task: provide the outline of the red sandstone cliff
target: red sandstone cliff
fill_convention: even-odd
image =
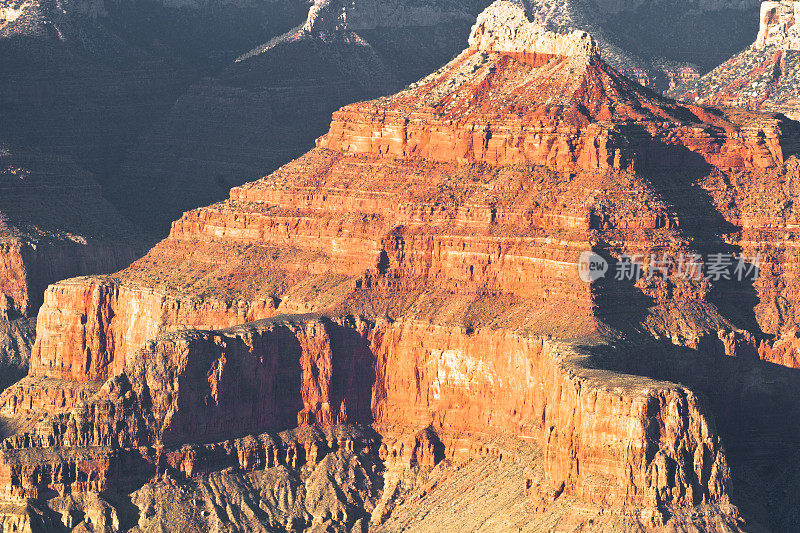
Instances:
[[[757,427],[757,421],[739,417],[749,404],[766,414],[774,398],[794,404],[793,377],[776,368],[779,394],[765,395],[744,378],[767,373],[755,350],[783,352],[766,334],[790,331],[796,298],[790,279],[794,257],[779,244],[791,240],[798,125],[780,116],[710,109],[668,101],[627,80],[599,59],[593,38],[583,33],[552,34],[529,22],[522,8],[499,1],[477,20],[468,49],[440,70],[395,96],[343,107],[315,149],[263,179],[233,189],[226,201],[188,212],[172,225],[171,235],[128,268],[111,276],[75,278],[48,287],[39,317],[29,377],[0,395],[0,412],[11,419],[0,472],[8,499],[139,488],[140,526],[154,519],[208,525],[209,518],[175,518],[156,494],[172,494],[167,478],[197,495],[199,509],[219,508],[203,502],[240,498],[243,476],[280,478],[254,500],[268,509],[265,523],[379,528],[421,507],[454,465],[498,464],[526,495],[524,514],[533,528],[548,523],[607,526],[735,530],[745,525],[738,509],[725,442],[753,447],[737,430]],[[650,257],[714,253],[765,254],[762,276],[756,282],[685,278],[674,266],[659,271]],[[296,470],[304,480],[349,472],[363,483],[352,498],[336,493],[316,515],[308,502],[325,500],[324,491],[286,492]],[[370,426],[377,436],[334,442],[318,433],[303,443],[264,436],[292,428],[321,433],[336,425]],[[611,264],[608,277],[588,284],[579,279],[577,259],[592,250]],[[612,276],[623,255],[646,256],[645,277],[636,282]],[[296,499],[305,511],[289,513],[277,496]],[[725,407],[722,391],[738,401]],[[671,381],[689,381],[700,393]],[[383,493],[369,488],[381,478]],[[775,436],[791,443],[793,432]]]
[[[108,382],[88,405],[41,425],[41,429],[7,439],[6,446],[14,450],[42,446],[117,446],[126,450],[149,445],[179,451],[176,446],[292,426],[375,423],[385,436],[397,434],[398,428],[432,428],[443,444],[442,455],[461,462],[469,458],[476,443],[465,445],[461,435],[513,435],[531,439],[543,448],[544,484],[557,496],[564,491],[601,508],[631,507],[645,524],[658,525],[665,519],[660,510],[682,506],[727,505],[728,468],[718,440],[694,394],[676,385],[631,377],[618,381],[607,372],[588,369],[570,347],[501,331],[479,330],[473,332],[416,322],[337,322],[313,317],[262,321],[214,333],[186,332],[159,337],[137,353],[118,377]],[[19,474],[9,490],[14,494],[30,495],[49,488],[65,493],[88,490],[77,478],[40,478],[32,484]],[[254,452],[253,458],[239,451],[238,465],[245,470],[263,468],[273,452]],[[91,462],[102,488],[112,480],[114,459],[109,463]],[[194,454],[169,462],[189,476],[199,471]],[[306,446],[302,460],[310,460],[311,448]],[[160,465],[151,457],[154,471]]]

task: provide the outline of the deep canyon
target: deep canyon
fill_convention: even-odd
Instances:
[[[742,54],[794,47],[794,3],[778,2],[758,2],[548,2],[502,0],[481,4],[316,0],[310,7],[287,2],[232,4],[253,22],[250,31],[196,45],[174,29],[215,22],[227,3],[155,3],[157,12],[181,24],[135,31],[114,25],[128,8],[112,2],[33,3],[3,5],[4,45],[14,50],[45,50],[39,60],[53,68],[52,41],[81,42],[93,52],[63,46],[55,58],[114,80],[113,89],[88,94],[95,103],[119,96],[118,110],[137,116],[90,142],[98,123],[77,118],[92,105],[53,110],[52,138],[72,140],[81,150],[36,134],[44,119],[24,117],[45,95],[28,94],[38,71],[21,61],[2,90],[17,100],[3,116],[0,180],[0,328],[5,380],[0,400],[0,522],[6,531],[789,531],[800,529],[796,489],[800,407],[800,201],[800,125],[780,98],[765,106],[680,91],[708,82],[700,74],[755,40]],[[704,38],[753,24],[712,55],[697,35],[666,61],[657,43],[620,30],[619,23],[636,16],[640,33],[651,14],[681,8],[670,39],[688,17],[719,19]],[[153,73],[146,91],[115,75],[114,60],[132,64]],[[606,275],[583,280],[579,266],[585,253],[607,266]],[[713,257],[747,270],[745,275],[710,275]],[[706,275],[694,277],[679,269],[678,257],[695,257]],[[641,259],[639,278],[621,276],[630,257]],[[172,220],[168,236],[153,245],[165,220]],[[265,11],[274,15],[269,25],[255,23]]]

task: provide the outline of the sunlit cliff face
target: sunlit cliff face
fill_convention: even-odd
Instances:
[[[261,179],[233,188],[225,200],[187,212],[172,224],[169,236],[132,265],[111,275],[76,277],[50,285],[44,295],[28,376],[0,394],[0,414],[8,420],[0,453],[0,496],[11,508],[0,520],[17,527],[35,518],[23,504],[32,498],[63,523],[86,518],[111,526],[195,530],[219,528],[330,529],[337,531],[414,528],[434,530],[456,522],[466,531],[498,524],[496,530],[578,528],[736,531],[757,522],[735,487],[737,467],[755,493],[767,487],[752,470],[766,467],[796,441],[796,309],[800,309],[794,236],[800,226],[799,125],[780,115],[707,108],[663,98],[622,75],[604,61],[598,41],[585,31],[556,32],[540,26],[520,4],[500,0],[477,17],[466,51],[398,94],[347,105],[334,113],[328,130],[310,151]],[[760,274],[746,279],[686,275],[671,264],[656,266],[654,257],[760,257]],[[587,253],[607,265],[601,276],[582,279],[578,263]],[[644,258],[640,277],[617,276],[626,257]],[[791,523],[791,515],[779,514],[775,523]],[[766,421],[775,427],[760,440]]]

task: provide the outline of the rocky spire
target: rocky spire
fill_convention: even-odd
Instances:
[[[763,49],[770,46],[780,46],[790,50],[800,50],[800,28],[797,23],[800,19],[800,1],[766,1],[761,4],[760,27],[758,36],[755,43],[756,48]]]
[[[521,1],[498,0],[479,15],[470,35],[469,42],[470,48],[485,51],[547,54],[557,56],[583,56],[590,57],[597,53],[597,47],[593,38],[585,31],[575,30],[568,33],[555,33],[529,20],[524,5]]]

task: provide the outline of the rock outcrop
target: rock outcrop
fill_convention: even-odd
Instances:
[[[800,30],[795,22],[800,3],[792,1],[768,1],[761,4],[760,30],[754,44],[699,79],[689,81],[670,90],[671,96],[702,105],[741,107],[762,111],[783,113],[794,119],[800,118],[800,102],[796,95],[796,86],[800,70]]]
[[[761,4],[760,23],[760,28],[755,44],[756,48],[763,49],[777,45],[789,50],[800,50],[800,33],[796,24],[800,10],[800,6],[794,1],[768,1]]]
[[[252,434],[281,428],[375,423],[385,436],[399,435],[398,445],[387,450],[389,457],[398,454],[406,463],[433,466],[446,456],[455,461],[467,461],[481,444],[464,440],[461,435],[513,435],[531,438],[543,449],[544,485],[557,495],[564,491],[607,510],[622,506],[639,510],[642,523],[665,520],[659,509],[699,505],[727,505],[728,468],[720,444],[694,394],[678,386],[629,377],[617,383],[607,372],[588,369],[569,347],[502,331],[464,330],[413,322],[334,322],[321,317],[276,318],[214,333],[184,332],[157,338],[133,356],[128,365],[87,404],[37,425],[36,430],[6,439],[6,462],[12,470],[11,494],[33,496],[49,488],[62,494],[101,490],[125,471],[125,457],[104,455],[106,460],[76,452],[89,465],[71,467],[87,474],[68,477],[54,472],[50,477],[19,473],[14,468],[31,469],[36,462],[28,458],[42,445],[56,450],[90,446],[95,451],[116,444],[123,450],[160,449],[162,459],[148,458],[157,471],[162,463],[191,477],[214,465],[203,446],[188,449],[181,444],[214,441],[226,435]],[[245,471],[273,466],[284,453],[287,462],[317,462],[326,445],[310,444],[284,451],[269,443],[243,448],[247,440],[235,443],[234,461]],[[399,446],[415,428],[432,428],[437,436],[429,450],[413,442],[405,452]],[[54,462],[44,454],[42,465]],[[96,478],[98,486],[84,484]]]
[[[583,32],[546,32],[522,6],[500,0],[478,17],[466,50],[439,70],[393,96],[342,107],[314,149],[262,179],[232,189],[227,200],[186,213],[172,225],[170,235],[129,267],[112,275],[75,278],[50,285],[41,306],[29,377],[0,395],[0,413],[7,417],[0,464],[5,498],[18,509],[26,497],[50,511],[100,512],[107,507],[91,498],[101,490],[123,528],[171,527],[329,527],[333,530],[423,528],[458,512],[431,508],[439,497],[490,483],[502,488],[479,497],[485,522],[453,519],[472,530],[498,523],[496,530],[611,527],[733,531],[792,520],[769,501],[753,504],[739,490],[766,491],[767,482],[754,474],[742,490],[733,468],[763,444],[753,438],[777,405],[787,419],[770,450],[795,442],[797,381],[790,368],[764,364],[758,353],[787,351],[769,335],[789,334],[798,297],[790,278],[796,262],[787,248],[794,228],[795,171],[800,125],[782,116],[679,104],[635,84],[604,62],[597,41]],[[138,510],[125,519],[111,498],[129,493]],[[583,277],[586,255],[603,270]],[[497,510],[523,494],[515,513]],[[686,272],[687,256],[702,275]],[[731,262],[722,272],[714,258]],[[496,522],[511,514],[520,522]]]
[[[541,0],[518,0],[516,4],[524,8],[529,18],[548,29],[563,33],[578,30],[589,32],[597,39],[603,60],[626,76],[660,92],[672,87],[682,81],[696,78],[751,42],[755,37],[757,29],[756,19],[760,3],[756,0],[745,0],[741,2],[688,2],[684,0],[663,0],[648,2],[595,1],[590,3],[573,0],[560,0],[556,2]]]

